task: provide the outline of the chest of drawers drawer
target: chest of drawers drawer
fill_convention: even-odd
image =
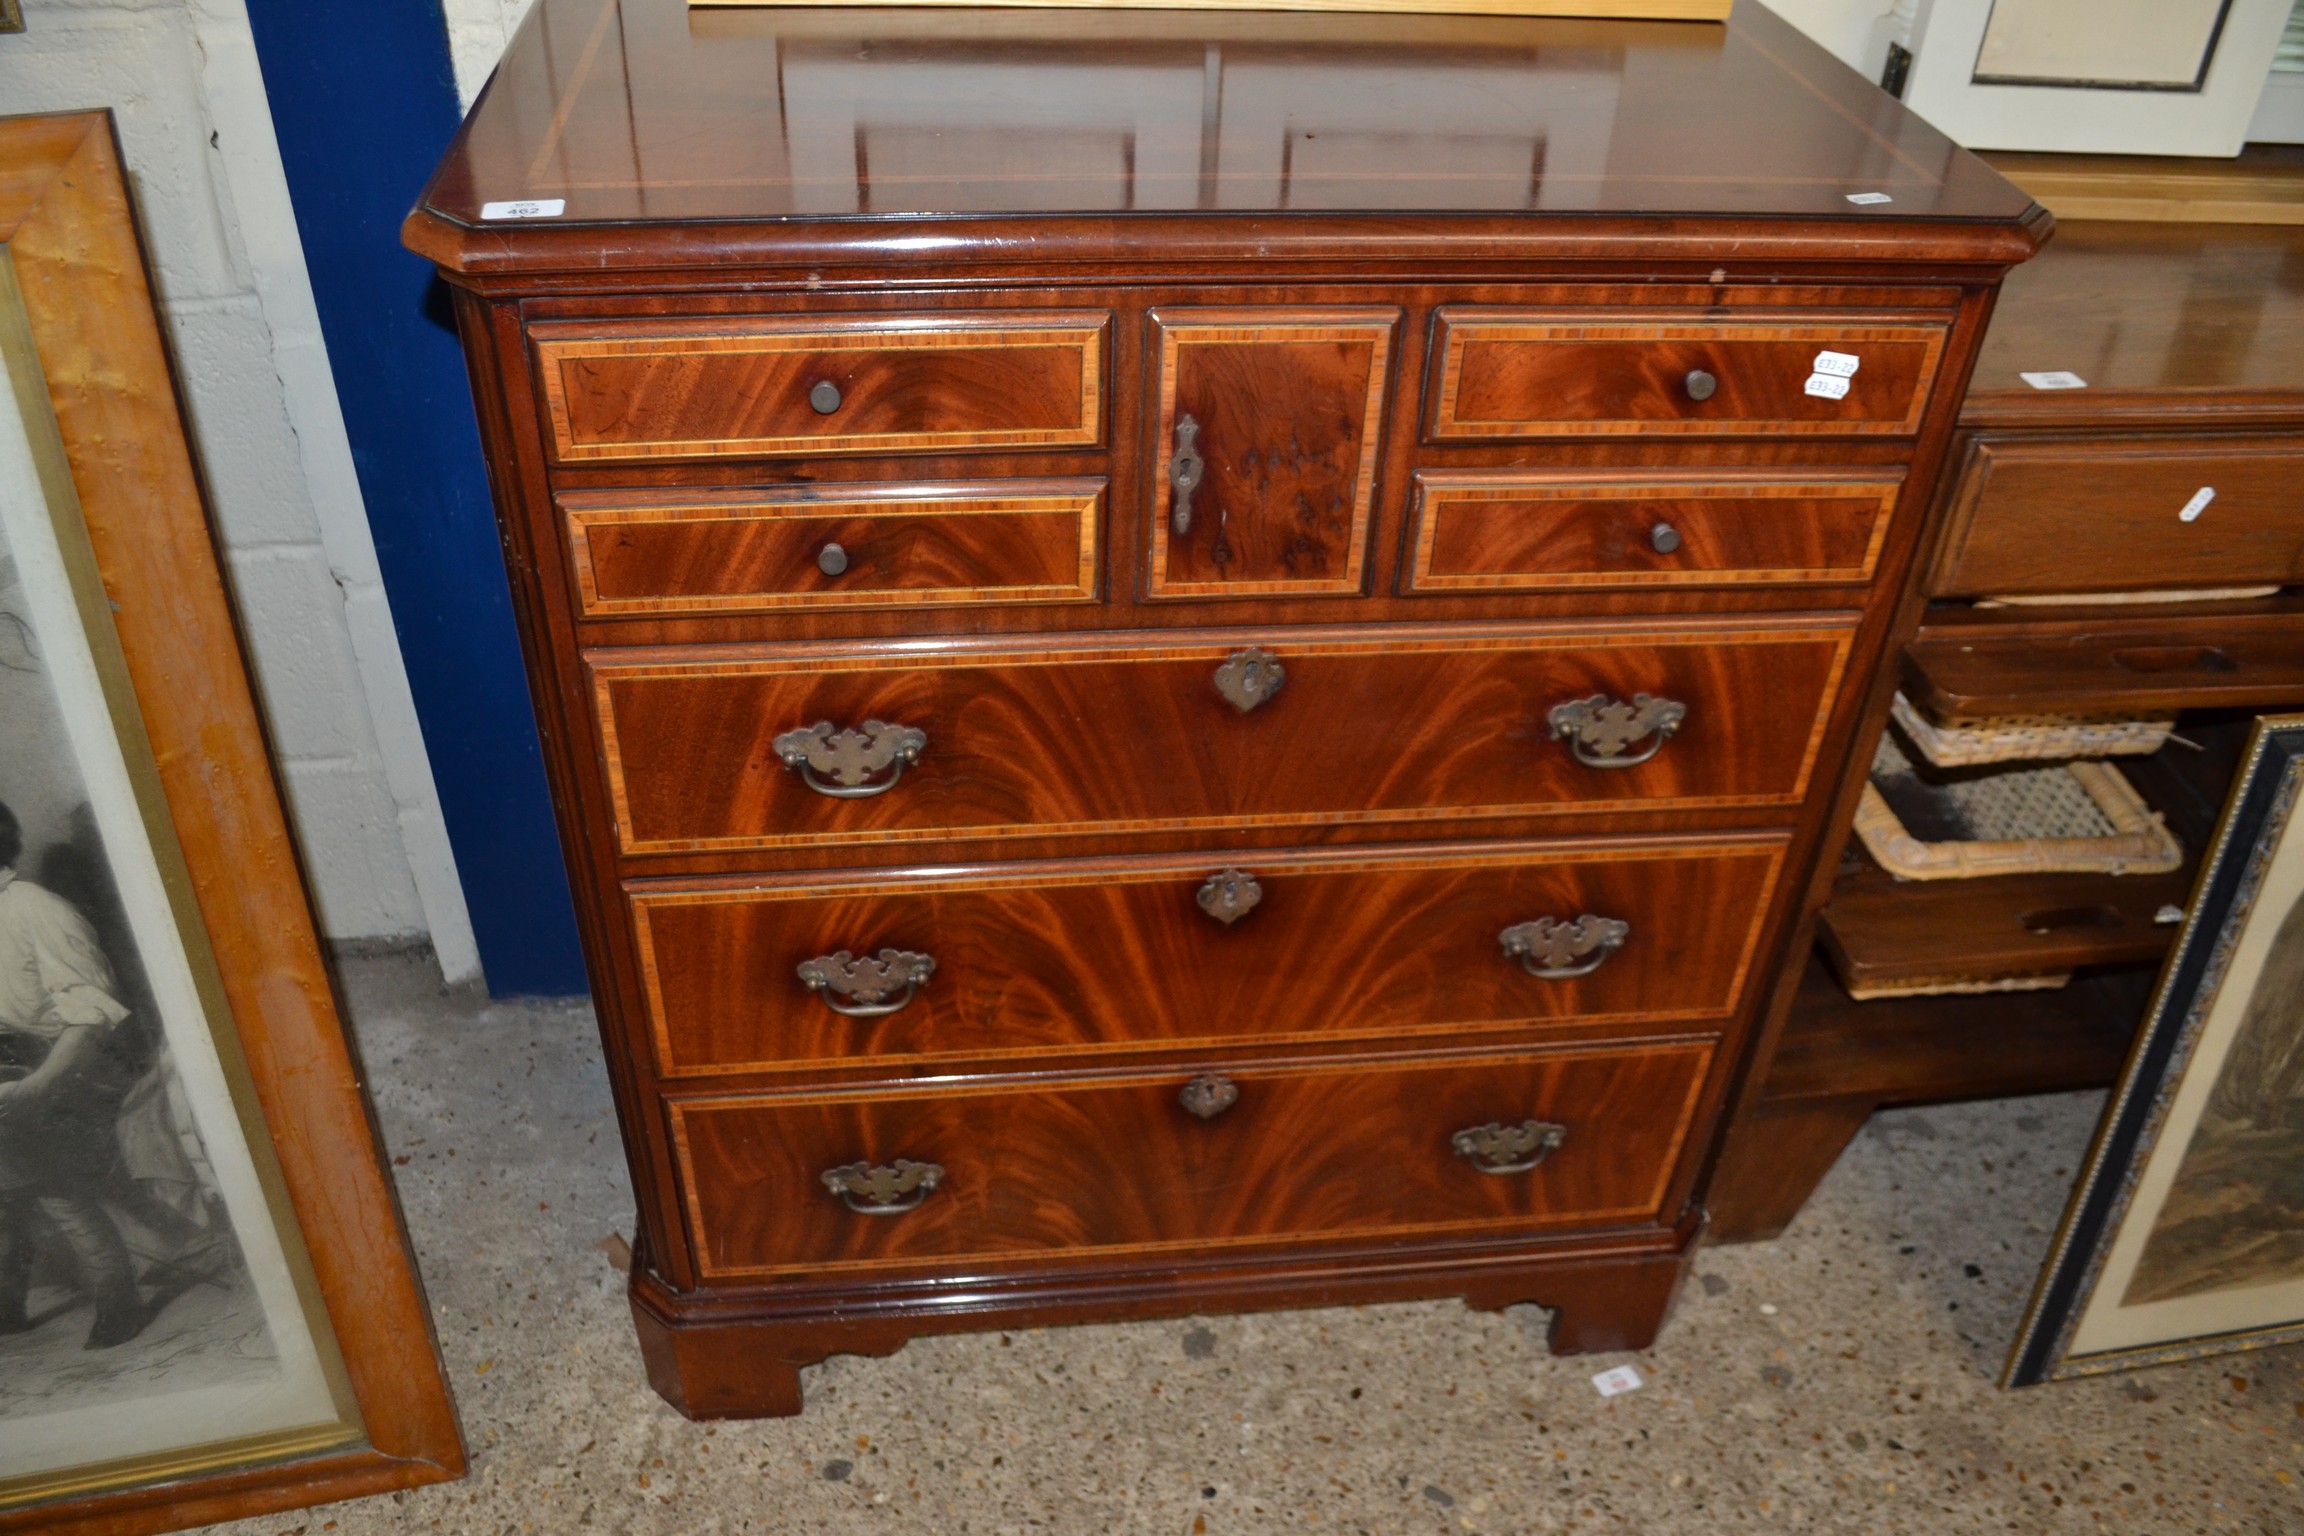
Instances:
[[[788,1272],[930,1263],[1203,1252],[1231,1245],[1527,1231],[1554,1225],[1653,1220],[1714,1048],[1708,1041],[1667,1041],[1620,1047],[1348,1065],[1311,1064],[1133,1075],[1044,1087],[1006,1085],[680,1098],[668,1103],[703,1278],[733,1283]]]
[[[1094,445],[1103,441],[1103,373],[1108,316],[1100,312],[1013,312],[990,315],[767,316],[684,319],[544,322],[529,329],[554,458],[561,463],[808,454],[894,453]]]
[[[654,491],[566,492],[556,499],[566,532],[579,613],[588,618],[833,609],[1087,602],[1098,597],[1106,483],[1099,478],[941,484],[907,483]]]
[[[2304,575],[2304,434],[2201,436],[2130,434],[2115,438],[1978,436],[1952,491],[1946,542],[1928,585],[1936,596],[2051,594],[2294,583]]]
[[[1344,852],[1263,851],[1233,855],[880,871],[687,885],[637,884],[627,893],[661,1075],[675,1077],[879,1059],[927,1064],[1026,1058],[1071,1052],[1317,1043],[1383,1036],[1450,1037],[1546,1024],[1726,1022],[1740,1002],[1785,853],[1781,838],[1704,842],[1685,840],[1457,845]]]
[[[1298,825],[1407,824],[1455,817],[1662,808],[1794,805],[1802,796],[1852,637],[1840,622],[1776,627],[1714,626],[1584,632],[1477,627],[1244,633],[1188,638],[1099,637],[1030,646],[792,647],[590,654],[589,670],[619,839],[627,853],[808,846],[867,840],[892,850],[908,841]]]
[[[1763,471],[1574,472],[1514,470],[1426,471],[1416,474],[1403,590],[1417,594],[1856,583],[1871,579],[1903,483],[1901,470],[1771,474]]]
[[[1621,435],[1909,435],[1916,432],[1947,336],[1942,325],[1754,316],[1731,319],[1641,311],[1517,310],[1449,307],[1440,312],[1434,330],[1429,438],[1434,441]]]

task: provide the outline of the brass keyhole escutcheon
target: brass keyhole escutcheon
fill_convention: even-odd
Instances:
[[[1179,1102],[1186,1111],[1203,1120],[1210,1120],[1226,1111],[1239,1099],[1238,1085],[1230,1079],[1216,1074],[1204,1074],[1194,1078],[1183,1087],[1179,1094]]]
[[[849,557],[843,546],[836,542],[829,542],[819,551],[816,564],[824,575],[836,577],[846,572],[850,565]]]
[[[1249,647],[1232,654],[1214,672],[1214,683],[1220,695],[1243,714],[1254,710],[1279,692],[1286,679],[1285,669],[1277,656],[1259,647]]]
[[[829,414],[837,410],[842,402],[842,393],[836,384],[829,380],[821,380],[812,387],[808,395],[809,405],[820,414]]]
[[[1197,905],[1206,915],[1227,926],[1234,924],[1249,913],[1261,900],[1263,893],[1259,882],[1247,872],[1236,869],[1228,869],[1207,877],[1196,894]]]

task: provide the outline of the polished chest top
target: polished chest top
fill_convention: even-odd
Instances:
[[[1436,1294],[1553,1305],[1559,1348],[1627,1348],[1654,1331],[1693,1238],[1715,1124],[1808,890],[1993,287],[2046,223],[2021,195],[1758,10],[1725,26],[1177,13],[691,12],[669,0],[542,0],[407,230],[454,281],[642,1218],[633,1303],[655,1383],[691,1413],[793,1411],[800,1364],[942,1328]]]

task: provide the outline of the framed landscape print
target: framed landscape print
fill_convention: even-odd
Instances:
[[[458,1475],[463,1455],[411,1262],[326,973],[240,654],[174,395],[108,116],[0,118],[0,1531],[155,1531]]]
[[[2259,720],[2177,942],[2119,1088],[2115,1091],[2008,1365],[2006,1381],[2018,1385],[2304,1339],[2304,814],[2304,715]]]

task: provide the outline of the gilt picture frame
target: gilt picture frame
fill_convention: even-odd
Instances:
[[[2258,720],[2172,952],[2119,1084],[2112,1096],[2005,1369],[2004,1384],[2019,1386],[2304,1340],[2304,1221],[2288,1192],[2304,1183],[2304,813],[2304,714]]]
[[[173,382],[110,115],[93,112],[0,119],[0,1531],[135,1533],[202,1524],[460,1476],[465,1455],[410,1252],[337,1005],[248,679]]]

